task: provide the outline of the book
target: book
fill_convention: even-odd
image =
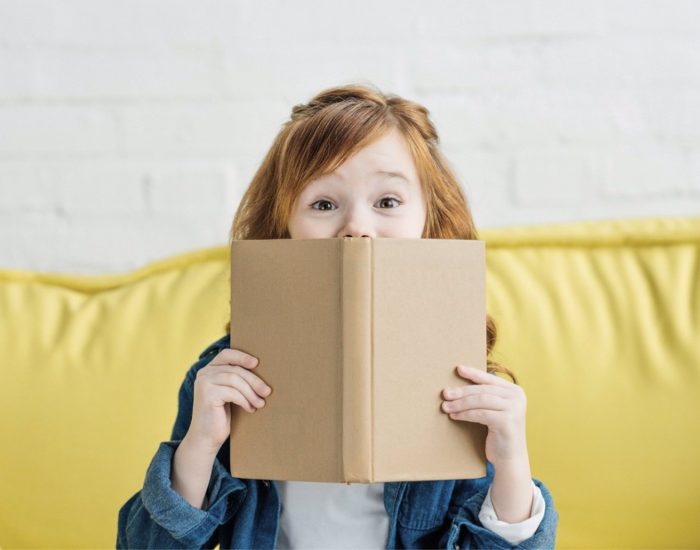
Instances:
[[[478,423],[452,419],[442,410],[443,388],[471,383],[456,373],[457,364],[486,369],[485,242],[477,240],[346,237],[314,239],[232,240],[231,245],[231,347],[259,358],[258,366],[251,370],[273,389],[264,406],[252,413],[232,405],[230,445],[230,473],[238,478],[357,483],[475,478],[486,476],[485,440],[488,427]]]

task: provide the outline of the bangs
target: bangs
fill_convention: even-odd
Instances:
[[[335,171],[343,162],[369,143],[377,139],[394,125],[393,117],[381,106],[358,103],[349,107],[347,103],[328,106],[315,116],[310,118],[300,126],[290,140],[290,146],[285,157],[289,162],[287,174],[296,174],[294,187],[297,192],[304,187],[307,182]]]

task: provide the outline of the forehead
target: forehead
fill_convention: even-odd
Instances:
[[[355,175],[362,176],[378,174],[387,177],[393,174],[400,174],[410,182],[414,182],[417,178],[416,168],[409,148],[405,139],[397,129],[391,129],[379,138],[366,145],[346,160],[335,171],[320,178],[330,180],[350,178]]]

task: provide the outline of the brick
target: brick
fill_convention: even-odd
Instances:
[[[605,26],[605,12],[599,3],[581,0],[570,0],[566,2],[556,2],[544,0],[523,2],[494,2],[487,0],[465,2],[458,0],[451,0],[430,6],[430,12],[420,14],[418,21],[418,38],[423,42],[448,41],[455,43],[489,39],[541,39],[545,37],[568,37],[572,35],[598,34]]]
[[[0,50],[0,90],[0,100],[24,98],[34,97],[36,93],[38,80],[34,53],[29,51],[21,50]]]
[[[136,156],[153,154],[170,156],[209,157],[245,155],[261,151],[263,147],[269,147],[287,116],[288,107],[276,102],[252,101],[207,103],[183,101],[175,104],[163,103],[146,106],[127,106],[123,108],[125,152],[129,155]]]
[[[62,267],[60,249],[57,245],[59,241],[58,236],[61,231],[65,221],[54,213],[48,212],[22,211],[3,212],[0,218],[0,238],[2,242],[0,249],[0,268],[27,269],[45,271],[60,271]]]
[[[60,245],[62,261],[85,272],[97,273],[102,272],[127,271],[140,267],[146,263],[182,252],[220,244],[226,239],[214,232],[204,218],[187,213],[176,213],[171,215],[154,215],[142,214],[111,216],[76,216],[69,219],[65,231],[61,236]]]
[[[41,98],[96,99],[121,99],[210,97],[220,95],[225,87],[219,54],[213,51],[172,47],[166,50],[153,48],[102,50],[50,50],[35,54],[40,83],[37,87],[36,95]]]
[[[53,34],[53,17],[57,2],[53,0],[34,0],[30,1],[18,0],[5,0],[0,5],[0,46],[23,46],[40,44]]]
[[[269,44],[261,44],[258,48],[249,43],[235,48],[229,46],[224,60],[226,75],[227,98],[240,99],[267,98],[285,103],[285,117],[289,115],[292,105],[309,101],[316,93],[328,87],[351,83],[370,83],[385,91],[392,91],[402,83],[406,85],[407,71],[412,71],[412,59],[400,47],[392,45],[382,46],[372,43],[358,43],[346,44],[335,42],[330,47],[322,47],[318,44],[310,44],[302,39],[289,43],[283,43],[274,47]]]
[[[462,92],[479,92],[485,89],[498,88],[514,89],[521,87],[536,87],[541,79],[541,57],[538,44],[523,44],[507,42],[492,44],[477,44],[466,46],[457,46],[453,44],[430,43],[417,49],[411,60],[412,76],[416,92],[423,95],[436,94],[456,94]]]
[[[66,218],[75,214],[127,214],[145,211],[145,199],[143,189],[143,182],[146,167],[140,164],[121,160],[113,161],[87,160],[72,162],[59,160],[38,162],[22,161],[10,161],[0,162],[0,211],[38,212],[53,213]]]
[[[114,115],[100,108],[88,106],[16,104],[7,106],[0,106],[0,155],[31,155],[35,157],[45,155],[90,155],[116,152],[118,142],[117,124]]]
[[[525,206],[574,206],[592,202],[595,196],[595,191],[599,175],[599,169],[594,153],[585,149],[577,149],[556,147],[519,151],[515,154],[512,187],[514,204]]]
[[[91,214],[106,215],[145,212],[146,208],[143,186],[145,168],[139,164],[118,160],[114,161],[88,161],[77,163],[65,163],[52,167],[50,172],[45,175],[46,187],[52,189],[54,207],[65,216],[77,214]]]
[[[466,94],[462,99],[435,101],[436,107],[432,109],[438,129],[452,148],[460,142],[491,147],[549,145],[565,143],[579,144],[586,143],[597,143],[603,140],[609,140],[615,136],[614,116],[606,105],[604,97],[579,91],[563,91],[527,88],[522,90],[499,90]]]
[[[475,223],[477,227],[496,224],[503,221],[504,211],[512,201],[509,191],[509,183],[512,161],[509,154],[501,151],[487,151],[475,149],[470,149],[463,153],[444,151],[459,180],[465,195]]]
[[[54,214],[15,214],[0,216],[0,235],[10,235],[7,244],[0,252],[0,266],[66,273],[79,273],[92,274],[125,272],[141,267],[147,263],[173,255],[210,246],[218,246],[226,242],[226,236],[218,233],[200,217],[182,214],[167,216],[155,216],[142,214],[109,216],[99,215],[76,215],[69,218],[63,218]]]
[[[700,148],[694,147],[688,154],[690,181],[690,187],[689,192],[694,195],[700,195]],[[696,211],[700,214],[700,208]]]
[[[697,33],[697,23],[700,19],[700,4],[694,0],[664,0],[664,2],[640,2],[636,0],[616,0],[605,2],[605,11],[606,29],[611,33],[634,32],[649,34],[656,32],[671,33]]]
[[[551,43],[542,49],[542,83],[555,87],[589,86],[593,84],[598,88],[613,88],[632,86],[656,85],[663,86],[700,83],[700,40],[692,35],[688,36],[648,35],[643,38],[633,34],[615,36],[607,36]]]
[[[484,98],[479,95],[468,95],[464,97],[445,97],[432,100],[430,96],[424,98],[417,95],[413,99],[424,105],[429,111],[429,115],[436,129],[443,149],[448,150],[455,150],[478,147],[490,147],[495,148],[503,145],[505,138],[500,127],[492,122],[489,111],[484,104]]]
[[[361,0],[354,3],[351,9],[319,0],[307,0],[297,4],[278,0],[267,3],[264,10],[256,2],[236,2],[236,9],[228,23],[229,31],[226,35],[227,47],[248,46],[250,52],[263,50],[283,52],[285,48],[298,44],[303,46],[307,52],[313,51],[314,57],[322,55],[326,46],[348,46],[404,44],[416,38],[417,21],[421,16],[421,3],[410,0],[401,4],[390,2],[374,2],[370,0]],[[431,13],[435,7],[430,5]]]
[[[34,162],[6,162],[0,162],[0,213],[23,213],[44,212],[51,209],[51,198],[47,192],[43,169]]]
[[[678,146],[649,142],[634,143],[634,142],[609,145],[602,152],[603,165],[602,194],[608,198],[623,198],[627,201],[632,200],[640,201],[648,197],[683,195],[691,189],[688,160],[683,150]]]
[[[233,185],[230,172],[232,168],[220,165],[197,163],[179,163],[175,166],[165,165],[151,170],[148,175],[148,191],[152,211],[158,213],[170,213],[183,212],[209,214],[214,217],[225,211],[227,192],[227,188]]]
[[[193,10],[193,3],[168,0],[122,0],[118,2],[97,2],[90,0],[4,0],[0,8],[0,45],[7,45],[91,48],[146,46],[161,44],[177,44],[204,47],[216,46],[222,34],[227,31],[235,11],[233,3],[222,0],[200,0]]]
[[[700,89],[692,88],[669,88],[646,90],[639,94],[646,118],[649,122],[650,133],[658,139],[673,142],[690,143],[697,142],[700,137]]]

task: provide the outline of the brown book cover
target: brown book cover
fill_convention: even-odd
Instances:
[[[264,406],[252,414],[234,405],[231,421],[230,454],[231,475],[239,478],[333,482],[376,482],[475,478],[486,475],[485,440],[487,429],[485,425],[451,419],[441,408],[443,388],[471,383],[456,374],[455,365],[465,364],[486,370],[485,243],[479,240],[376,238],[234,240],[231,244],[231,346],[259,358],[259,365],[252,371],[273,389]]]

